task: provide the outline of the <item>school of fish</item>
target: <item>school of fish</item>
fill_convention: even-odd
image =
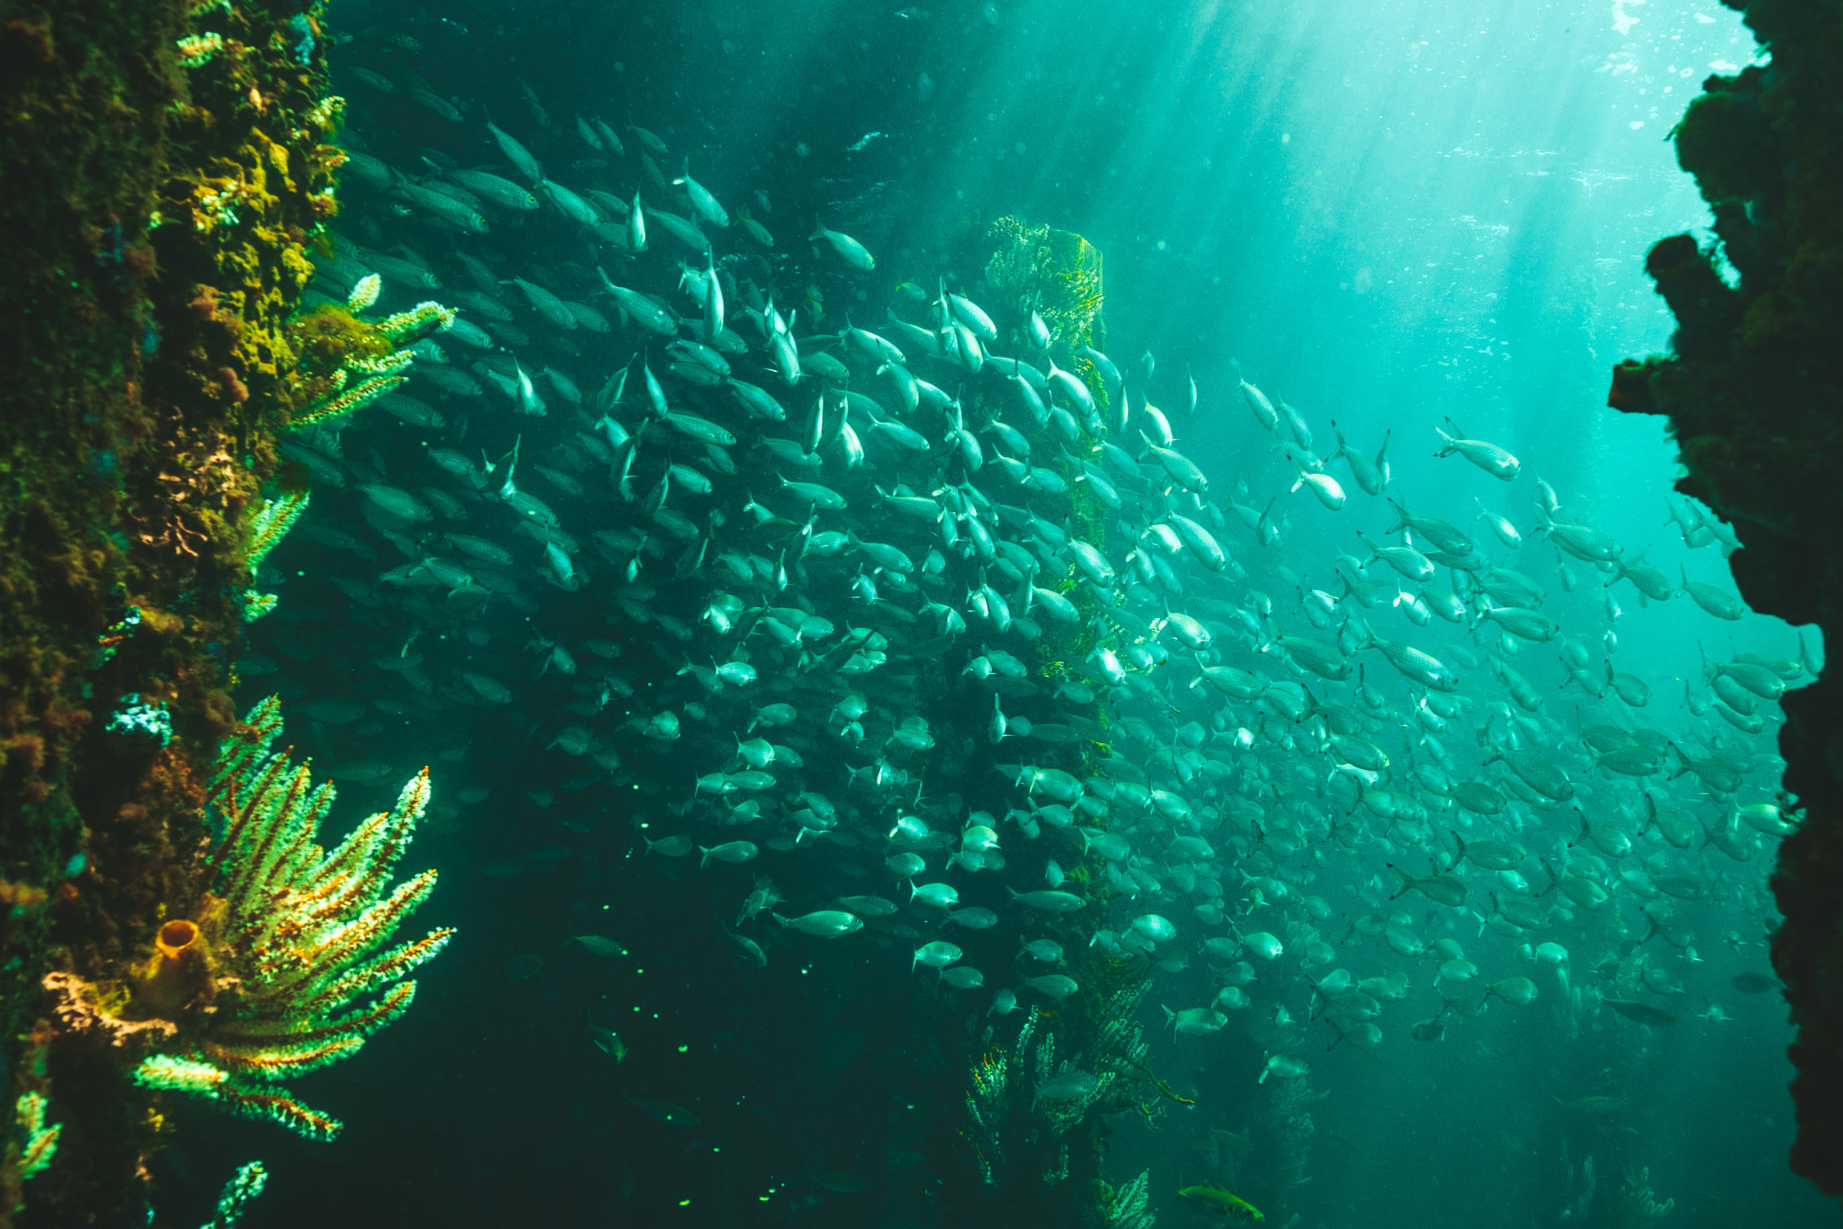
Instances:
[[[1006,301],[961,269],[891,286],[871,250],[828,218],[776,219],[766,194],[696,180],[699,152],[594,116],[552,117],[529,89],[524,115],[493,116],[360,68],[341,238],[315,283],[334,302],[375,273],[387,308],[433,297],[459,309],[455,326],[424,341],[408,388],[287,446],[316,486],[315,507],[275,566],[311,555],[384,654],[311,719],[361,728],[381,714],[464,731],[483,710],[515,713],[533,805],[572,804],[581,831],[634,852],[627,874],[680,858],[735,883],[735,950],[757,966],[810,943],[880,941],[915,972],[993,1014],[1081,993],[1064,968],[1071,923],[1089,944],[1158,969],[1171,1031],[1207,1038],[1240,1012],[1266,1017],[1262,1081],[1305,1074],[1305,1031],[1322,1019],[1350,1046],[1441,1037],[1456,1020],[1551,993],[1654,1029],[1676,1022],[1715,907],[1765,917],[1764,863],[1796,818],[1778,792],[1777,700],[1815,668],[1809,658],[1717,653],[1678,665],[1685,686],[1620,666],[1621,602],[1694,602],[1717,629],[1745,612],[1727,587],[1669,576],[1584,519],[1506,449],[1445,420],[1357,442],[1245,379],[1212,389],[1146,354],[1130,364],[1053,331],[1031,302]],[[365,120],[409,105],[449,121],[445,146],[407,150]],[[1392,482],[1389,454],[1417,430],[1452,490],[1421,494]],[[1263,448],[1232,456],[1185,451],[1195,423],[1248,414]],[[1721,521],[1679,501],[1671,513],[1687,547],[1735,546]],[[1347,551],[1306,554],[1298,524],[1344,519]],[[1463,525],[1424,512],[1456,490],[1479,511]],[[362,759],[332,770],[351,783],[400,772]],[[1617,904],[1626,944],[1593,929]],[[825,306],[861,297],[878,318]]]

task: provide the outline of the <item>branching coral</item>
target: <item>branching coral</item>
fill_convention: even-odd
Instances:
[[[30,1179],[49,1165],[56,1151],[61,1124],[46,1124],[47,1099],[39,1093],[21,1094],[16,1103],[15,1115],[19,1136],[20,1155],[18,1163],[21,1180]]]
[[[406,377],[395,375],[384,375],[366,380],[350,389],[307,408],[290,423],[291,428],[298,429],[320,424],[353,412],[386,394],[405,381]],[[338,386],[343,387],[345,374],[341,371]]]
[[[1001,1049],[988,1053],[971,1069],[970,1076],[971,1088],[964,1096],[970,1124],[965,1136],[971,1144],[982,1184],[989,1187],[997,1183],[995,1167],[1004,1160],[1003,1132],[1010,1109],[1009,1102],[1012,1065],[1009,1052]],[[1027,1045],[1038,1019],[1038,1013],[1032,1008],[1018,1037],[1017,1049]]]
[[[333,785],[312,783],[308,767],[270,749],[282,730],[280,701],[273,697],[258,705],[239,729],[223,741],[209,797],[224,819],[225,831],[204,872],[208,884],[195,920],[173,918],[160,927],[153,954],[132,986],[132,999],[119,1016],[104,1005],[115,994],[60,972],[46,978],[65,1032],[92,1035],[140,1060],[133,1075],[142,1086],[203,1096],[236,1113],[276,1121],[312,1138],[331,1139],[343,1128],[338,1120],[301,1104],[274,1082],[348,1057],[409,1007],[416,985],[404,975],[439,952],[453,932],[445,928],[388,948],[398,926],[428,897],[437,875],[428,870],[391,889],[392,872],[429,800],[427,769],[408,781],[392,810],[371,816],[330,852],[316,843],[319,827],[335,798]],[[359,1000],[382,989],[381,997],[354,1007]]]
[[[257,568],[304,512],[309,501],[309,492],[302,490],[265,503],[264,507],[253,518],[246,564],[252,570]]]
[[[212,1220],[200,1229],[233,1229],[240,1221],[250,1202],[260,1195],[266,1183],[266,1169],[258,1162],[252,1162],[241,1167],[223,1189]]]
[[[413,341],[437,331],[441,331],[451,327],[456,317],[453,310],[433,301],[423,301],[407,311],[393,314],[378,323],[378,329],[395,342]]]
[[[455,311],[431,300],[372,324],[356,315],[375,301],[379,284],[374,274],[360,280],[351,293],[346,309],[324,308],[301,319],[295,331],[307,358],[323,365],[338,364],[321,383],[316,399],[296,412],[288,424],[290,429],[302,429],[350,414],[395,389],[405,381],[403,373],[417,357],[413,349],[391,347],[408,344],[454,324]],[[369,377],[348,389],[347,380],[355,373]]]
[[[247,567],[253,581],[260,565],[306,510],[310,494],[304,490],[286,494],[276,499],[267,501],[252,519],[247,560]],[[247,622],[268,613],[275,607],[275,595],[259,593],[252,588],[243,593],[244,617]]]
[[[393,869],[430,797],[427,769],[407,783],[392,810],[375,814],[329,853],[314,841],[336,794],[331,783],[312,784],[308,766],[291,764],[288,751],[270,751],[281,730],[280,702],[273,696],[256,707],[238,732],[223,742],[210,796],[228,824],[208,872],[220,881],[206,898],[199,922],[167,922],[139,995],[157,1005],[188,995],[182,1010],[214,998],[207,1025],[187,1035],[183,1054],[152,1055],[136,1068],[135,1079],[148,1086],[197,1093],[245,1115],[272,1119],[313,1138],[332,1138],[343,1125],[265,1084],[351,1056],[370,1035],[399,1018],[412,1001],[416,983],[401,978],[445,947],[451,928],[380,951],[435,886],[436,872],[427,870],[387,892]],[[355,999],[388,986],[380,999],[351,1011]]]
[[[1105,1224],[1111,1229],[1151,1229],[1157,1217],[1148,1207],[1149,1187],[1149,1170],[1145,1170],[1133,1180],[1113,1194],[1105,1212]]]
[[[1068,1178],[1069,1149],[1065,1137],[1094,1111],[1113,1112],[1139,1103],[1129,1087],[1145,1076],[1146,1044],[1141,1030],[1131,1017],[1150,983],[1138,976],[1099,998],[1094,1012],[1099,1028],[1090,1052],[1059,1060],[1057,1036],[1035,1008],[1029,1012],[1012,1047],[992,1049],[973,1068],[965,1103],[972,1127],[964,1134],[972,1145],[983,1186],[999,1186],[1001,1169],[1034,1154],[1041,1165],[1036,1178],[1049,1187]],[[1069,1076],[1061,1095],[1045,1095],[1044,1089]]]
[[[380,274],[370,273],[358,280],[349,294],[347,302],[347,309],[354,313],[361,312],[373,305],[378,298],[382,288],[382,280]]]

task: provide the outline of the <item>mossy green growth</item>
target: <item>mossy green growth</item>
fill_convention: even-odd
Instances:
[[[1094,344],[1094,330],[1103,302],[1101,253],[1081,235],[1045,226],[1028,227],[1022,220],[1007,216],[994,221],[988,233],[995,250],[985,269],[985,282],[1022,317],[1036,310],[1058,340],[1070,345]]]
[[[352,358],[371,359],[382,358],[394,348],[391,340],[375,325],[360,318],[344,305],[327,303],[298,315],[290,324],[289,331],[306,370],[329,375]]]

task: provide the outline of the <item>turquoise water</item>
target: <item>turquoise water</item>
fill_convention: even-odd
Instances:
[[[330,1147],[197,1117],[162,1163],[174,1207],[253,1154],[274,1176],[253,1224],[998,1225],[1071,1220],[1091,1148],[1107,1183],[1147,1194],[1111,1224],[1205,1222],[1189,1188],[1230,1190],[1280,1226],[1833,1224],[1834,1211],[1790,1175],[1785,1012],[1766,957],[1778,774],[1775,694],[1821,664],[1816,634],[1737,610],[1718,520],[1671,493],[1676,459],[1660,423],[1601,408],[1614,362],[1667,349],[1672,323],[1641,271],[1650,243],[1708,220],[1665,137],[1704,76],[1752,62],[1754,45],[1728,10],[1627,1],[1485,12],[1434,4],[564,6],[443,11],[348,5],[334,64],[355,158],[322,297],[381,273],[383,312],[435,297],[463,322],[432,340],[404,391],[290,447],[314,480],[313,509],[270,561],[279,611],[251,629],[244,698],[282,694],[292,743],[339,783],[350,822],[428,762],[436,800],[407,866],[442,868],[427,921],[461,928],[405,1020],[300,1091],[350,1124]],[[999,217],[1085,236],[1104,262],[1103,333],[989,264]],[[1014,1076],[974,1120],[971,1068],[994,1060]],[[1073,1178],[1056,1180],[1058,1128],[1074,1141]]]

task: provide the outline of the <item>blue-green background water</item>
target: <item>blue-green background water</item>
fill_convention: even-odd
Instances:
[[[426,153],[509,174],[484,130],[487,116],[532,145],[560,181],[631,193],[638,147],[588,168],[570,130],[577,112],[648,128],[734,211],[744,204],[774,232],[783,305],[818,287],[835,331],[847,313],[876,328],[898,280],[932,284],[969,229],[1008,214],[1083,234],[1105,255],[1107,350],[1120,365],[1154,351],[1151,399],[1176,417],[1187,364],[1201,391],[1197,415],[1173,426],[1219,497],[1241,479],[1284,520],[1283,555],[1231,546],[1282,605],[1276,565],[1328,586],[1332,557],[1389,528],[1387,507],[1356,492],[1337,515],[1286,491],[1292,470],[1240,400],[1236,370],[1306,413],[1326,453],[1332,418],[1366,451],[1390,431],[1394,486],[1417,512],[1474,528],[1479,499],[1525,530],[1520,564],[1550,590],[1549,611],[1601,653],[1603,576],[1563,590],[1554,551],[1531,534],[1534,477],[1560,492],[1563,519],[1603,528],[1664,574],[1730,585],[1717,549],[1688,550],[1665,515],[1676,462],[1660,423],[1601,408],[1613,362],[1667,348],[1672,322],[1641,272],[1648,244],[1708,218],[1665,137],[1704,75],[1751,62],[1755,48],[1734,14],[1714,4],[1191,3],[569,4],[454,7],[334,4],[329,20],[356,35],[332,57],[356,148],[418,176]],[[380,805],[415,766],[433,763],[438,805],[410,860],[444,871],[426,918],[462,928],[404,1021],[300,1090],[351,1123],[336,1146],[311,1146],[185,1110],[187,1135],[162,1161],[169,1207],[205,1206],[223,1168],[256,1154],[275,1175],[254,1224],[943,1225],[942,1194],[968,1182],[961,1095],[1004,955],[986,959],[987,988],[956,996],[911,973],[903,934],[771,945],[766,970],[739,963],[723,932],[758,872],[809,908],[825,893],[901,891],[854,875],[860,850],[772,853],[743,868],[643,856],[638,836],[666,833],[696,771],[696,737],[658,747],[592,719],[622,764],[603,772],[553,750],[579,689],[538,664],[529,637],[617,639],[632,683],[670,688],[687,653],[656,634],[606,626],[614,592],[526,585],[537,611],[507,610],[441,631],[378,576],[407,561],[352,491],[324,484],[306,528],[279,553],[281,611],[253,629],[246,695],[284,694],[293,742],[325,766],[380,763],[341,786],[351,809]],[[1118,1116],[1106,1173],[1117,1184],[1148,1168],[1160,1224],[1202,1223],[1173,1197],[1180,1185],[1228,1180],[1225,1136],[1251,1141],[1234,1188],[1299,1227],[1619,1225],[1608,1190],[1574,1216],[1583,1156],[1676,1202],[1658,1225],[1831,1225],[1836,1211],[1786,1172],[1791,1125],[1783,1002],[1731,989],[1736,973],[1766,973],[1768,847],[1745,863],[1720,860],[1717,899],[1690,906],[1699,960],[1663,957],[1682,985],[1668,1030],[1583,1011],[1549,980],[1535,1004],[1455,1021],[1440,1043],[1410,1040],[1408,1024],[1435,1011],[1428,970],[1350,935],[1339,960],[1364,975],[1411,966],[1422,1003],[1390,1005],[1376,1050],[1339,1046],[1324,1023],[1305,1032],[1310,1081],[1258,1084],[1268,1016],[1312,1013],[1302,970],[1262,970],[1254,1008],[1208,1038],[1159,1033],[1159,1007],[1206,1003],[1217,988],[1201,966],[1158,975],[1142,1009],[1155,1067],[1197,1103],[1146,1123]],[[1718,624],[1683,598],[1650,607],[1619,585],[1618,666],[1653,683],[1652,725],[1682,719],[1683,689],[1703,687],[1698,650],[1797,655],[1797,633],[1764,617]],[[502,273],[564,284],[590,266],[587,244],[543,213],[475,237],[428,228],[379,189],[351,184],[338,233],[385,253],[404,245],[453,283],[452,251],[498,253]],[[338,458],[348,482],[437,485],[428,447],[500,454],[520,426],[503,397],[452,398],[411,385],[445,417],[438,428],[370,412],[347,429]],[[1376,855],[1309,852],[1319,890],[1349,919],[1394,888]],[[1487,981],[1532,971],[1515,946],[1418,900],[1415,924],[1462,941]],[[1445,416],[1519,454],[1524,474],[1510,487],[1433,451]],[[620,326],[544,355],[592,393],[638,346]],[[877,252],[876,273],[846,279],[803,241],[816,216]],[[1635,950],[1641,929],[1569,936],[1575,985]],[[1548,648],[1528,645],[1518,660],[1560,720],[1577,704]],[[1292,1185],[1270,1173],[1288,1113],[1314,1122]],[[512,684],[510,706],[465,698],[462,668]],[[463,113],[456,123],[405,97],[416,78]],[[629,1053],[618,1065],[592,1042],[591,1027],[617,1029]],[[630,955],[603,960],[569,939],[612,935]],[[1558,1106],[1588,1094],[1623,1098],[1609,1115]],[[673,280],[664,259],[634,275],[663,296]],[[420,652],[434,689],[410,687],[403,663]],[[578,535],[608,526],[598,509],[564,521]],[[1558,844],[1576,836],[1567,815],[1545,818]],[[551,117],[548,130],[519,92],[522,80]]]

